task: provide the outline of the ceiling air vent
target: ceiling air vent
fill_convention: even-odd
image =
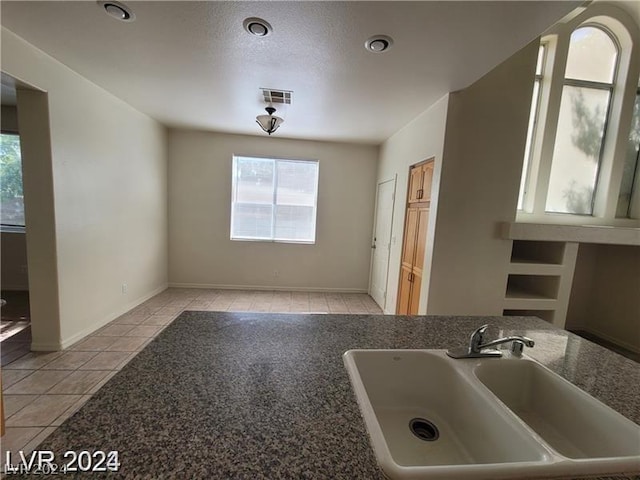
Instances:
[[[263,93],[264,97],[264,102],[272,104],[291,104],[293,91],[281,90],[262,88]]]

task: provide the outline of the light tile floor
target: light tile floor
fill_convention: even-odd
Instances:
[[[22,450],[27,454],[73,414],[116,373],[184,310],[227,311],[243,311],[291,313],[382,314],[381,309],[367,294],[356,294],[276,291],[251,291],[171,288],[164,291],[121,316],[63,352],[25,352],[2,367],[2,383],[5,404],[6,434],[2,437],[1,458],[6,459],[6,451],[16,452]]]

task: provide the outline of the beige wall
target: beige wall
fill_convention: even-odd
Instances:
[[[581,244],[579,248],[567,319],[567,328],[585,330],[598,336],[640,353],[640,279],[638,273],[640,269],[640,247],[609,245]]]
[[[435,156],[430,222],[427,238],[433,238],[438,201],[439,182],[441,170],[448,102],[448,94],[418,117],[383,143],[380,150],[380,158],[377,183],[392,179],[397,175],[396,196],[393,215],[392,236],[387,287],[386,313],[394,314],[396,310],[399,278],[409,170],[410,166]],[[427,294],[429,286],[429,277],[425,276],[421,285],[419,313],[426,313]],[[433,252],[433,242],[428,241],[425,256],[425,271],[429,271]]]
[[[26,251],[26,241],[24,233],[2,232],[0,241],[1,265],[1,276],[0,283],[2,290],[28,290],[27,256]]]
[[[293,140],[264,136],[247,136],[172,129],[169,134],[169,277],[171,285],[283,288],[360,291],[366,291],[368,284],[378,147],[335,143]],[[319,160],[319,176],[316,245],[263,242],[230,241],[231,170],[233,154],[309,159]]]
[[[38,323],[52,322],[34,315],[34,349],[56,349],[71,344],[166,286],[167,280],[167,187],[166,130],[161,125],[95,85],[3,28],[2,33],[2,68],[4,72],[47,93],[29,92],[18,97],[20,129],[23,139],[29,134],[24,130],[47,130],[45,137],[33,135],[23,150],[25,169],[25,201],[27,205],[27,231],[30,283],[39,281],[34,276],[36,264],[47,262],[58,292],[49,291],[59,302],[59,309],[44,296],[32,298],[32,312],[39,298],[44,303],[41,308],[59,312],[59,333],[52,327],[45,336],[37,336]],[[49,190],[39,191],[26,163],[43,160],[48,162],[45,168],[50,167],[48,178],[41,178]],[[30,232],[49,222],[54,226],[45,233],[52,235],[32,245]],[[28,112],[43,100],[48,109],[40,125],[36,125],[36,115]],[[126,295],[122,291],[122,283],[128,284]],[[47,201],[52,205],[48,211],[44,206]]]
[[[32,341],[32,349],[43,350],[58,350],[61,346],[61,325],[56,235],[52,155],[48,96],[44,92],[22,88],[16,92],[21,113],[19,117],[21,132],[21,149],[23,180],[24,204],[27,234],[27,261],[29,269],[29,295]]]
[[[17,133],[18,129],[17,108],[11,105],[2,105],[0,115],[0,128],[2,132],[13,133]]]
[[[434,249],[428,297],[427,313],[435,314],[500,315],[505,294],[508,266],[511,250],[511,241],[502,239],[499,233],[500,222],[514,221],[515,216],[538,45],[536,40],[497,67],[465,90],[451,94],[449,100],[443,164],[440,179],[438,209],[435,228]]]
[[[515,216],[538,41],[535,41],[466,89],[443,98],[413,122],[382,144],[378,182],[399,175],[393,230],[395,241],[392,245],[388,287],[388,313],[395,312],[409,165],[434,156],[435,162],[430,223],[427,235],[425,270],[421,292],[419,313],[436,314],[501,315],[512,241],[499,238],[499,222],[512,221]]]

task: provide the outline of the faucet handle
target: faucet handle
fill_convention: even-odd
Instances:
[[[490,325],[486,324],[477,329],[471,334],[469,348],[470,353],[477,353],[481,349],[477,348],[483,343],[484,334]]]

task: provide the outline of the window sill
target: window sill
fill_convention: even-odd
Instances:
[[[570,225],[512,222],[505,222],[502,226],[502,236],[507,239],[516,240],[555,241],[567,242],[588,243],[618,245],[640,246],[640,227],[628,227],[593,225]]]
[[[17,226],[13,226],[1,225],[0,228],[0,232],[3,233],[19,233],[24,234],[27,232],[26,231],[25,227]]]
[[[249,238],[235,238],[231,237],[230,240],[232,241],[247,242],[270,243],[294,244],[309,245],[313,245],[316,243],[315,240],[311,241],[286,240],[261,239]]]
[[[582,215],[555,213],[547,213],[542,215],[517,211],[515,223],[527,223],[547,225],[585,226],[594,227],[594,226],[628,228],[640,228],[640,219],[626,218],[609,218],[597,217],[589,215]]]

